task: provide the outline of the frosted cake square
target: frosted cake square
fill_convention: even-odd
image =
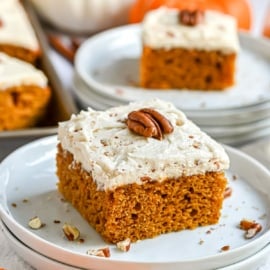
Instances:
[[[222,90],[232,86],[235,84],[236,61],[239,49],[239,44],[237,30],[237,24],[234,17],[214,11],[207,10],[203,11],[195,10],[194,11],[173,9],[163,7],[147,13],[142,24],[142,53],[140,61],[140,85],[145,88],[153,89],[170,89],[211,90]]]
[[[32,64],[13,57],[11,57],[3,53],[0,53],[0,131],[15,130],[29,128],[34,126],[40,122],[43,119],[47,112],[51,97],[51,90],[48,84],[48,80],[44,73],[36,68]]]
[[[59,123],[58,136],[59,140],[57,158],[58,188],[60,192],[96,230],[106,241],[114,243],[130,238],[133,242],[141,239],[150,238],[166,233],[218,223],[223,201],[223,195],[227,182],[224,171],[229,168],[229,159],[223,147],[203,132],[172,104],[156,99],[147,101],[137,102],[103,111],[88,110],[72,116],[70,120]]]

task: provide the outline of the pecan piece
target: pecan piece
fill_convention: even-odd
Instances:
[[[74,226],[65,223],[62,229],[63,229],[63,231],[65,235],[69,241],[74,241],[78,239],[80,235],[80,231]]]
[[[167,119],[157,111],[147,108],[146,108],[139,110],[141,111],[148,114],[157,121],[160,127],[164,134],[168,134],[172,132],[173,132],[173,127],[170,121]]]
[[[122,241],[117,242],[116,245],[118,249],[124,252],[128,252],[130,250],[131,244],[131,240],[128,238]]]
[[[43,225],[39,217],[36,216],[30,219],[28,224],[31,229],[37,230],[41,228],[42,226],[43,228]]]
[[[93,249],[89,250],[85,253],[87,253],[87,255],[91,255],[101,257],[110,257],[110,251],[109,247],[103,247],[105,248]]]
[[[204,12],[200,10],[188,10],[184,9],[186,10],[181,10],[179,14],[179,20],[183,25],[190,26],[194,26],[198,24],[203,20]]]
[[[262,228],[261,224],[260,224],[255,221],[244,219],[242,220],[241,220],[239,225],[240,229],[244,230],[246,231],[245,236],[246,239],[250,239],[252,238],[258,233],[262,230]]]
[[[232,194],[232,188],[230,187],[226,187],[226,188],[223,194],[224,198],[224,199],[230,197]]]
[[[128,114],[127,124],[129,128],[129,129],[136,133],[145,137],[158,137],[160,136],[159,131],[157,128],[157,127],[150,117],[144,113],[139,111],[134,111]]]
[[[168,134],[166,133],[170,133],[173,131],[173,127],[169,120],[167,119],[162,115],[158,112],[152,109],[145,108],[137,111],[132,111],[132,112],[128,114],[128,118],[126,122],[129,129],[134,132],[145,137],[152,137],[161,140],[163,137],[163,133]]]

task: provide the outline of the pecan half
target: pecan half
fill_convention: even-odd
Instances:
[[[128,114],[128,118],[126,122],[129,129],[134,132],[145,137],[152,137],[160,140],[163,138],[163,134],[167,134],[173,132],[173,127],[170,121],[158,112],[153,109],[145,108],[142,109],[137,111],[132,111],[132,112]]]
[[[184,9],[186,10],[181,10],[179,14],[179,20],[183,25],[190,26],[194,26],[202,22],[204,16],[204,12],[200,10],[188,10]]]

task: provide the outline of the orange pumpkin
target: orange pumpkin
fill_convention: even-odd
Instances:
[[[168,7],[182,9],[199,9],[203,10],[210,9],[219,11],[234,16],[237,20],[239,29],[250,30],[252,23],[252,14],[250,6],[248,0],[137,0],[130,9],[129,18],[129,23],[136,23],[141,22],[146,12],[164,5]]]

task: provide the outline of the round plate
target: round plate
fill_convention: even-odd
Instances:
[[[268,168],[270,168],[270,139],[268,135],[268,138],[266,138],[262,140],[258,140],[250,144],[246,145],[241,148],[242,151],[253,156]]]
[[[149,239],[132,244],[131,250],[126,253],[119,252],[114,245],[109,245],[111,252],[111,258],[103,258],[85,255],[88,249],[102,247],[107,245],[95,231],[87,223],[72,206],[63,201],[56,187],[57,179],[55,173],[55,159],[57,139],[53,136],[35,141],[17,150],[5,159],[0,166],[0,213],[3,220],[10,230],[24,243],[44,256],[78,267],[91,267],[97,270],[126,269],[130,267],[135,270],[143,270],[150,266],[156,270],[170,270],[174,269],[191,270],[207,270],[225,266],[244,259],[258,251],[269,242],[270,236],[269,228],[270,224],[270,199],[267,192],[270,188],[270,174],[268,170],[252,158],[232,148],[226,148],[231,160],[231,169],[227,173],[229,184],[233,190],[233,195],[225,200],[222,212],[222,216],[218,224],[211,226],[201,227],[195,230],[187,230],[175,233],[164,234],[153,239]],[[256,220],[263,226],[263,230],[251,240],[244,239],[244,232],[238,228],[239,223],[242,218]],[[63,235],[62,227],[65,222],[72,224],[79,228],[84,243],[68,241]],[[29,219],[37,215],[47,225],[38,230],[31,230],[28,226]],[[224,245],[230,245],[230,250],[226,252],[219,252]],[[53,222],[59,220],[60,224]]]
[[[241,108],[246,106],[257,105],[270,99],[270,78],[269,74],[270,68],[270,45],[267,41],[253,37],[246,33],[240,33],[239,35],[241,46],[237,64],[236,85],[230,89],[223,91],[194,91],[178,90],[172,89],[167,91],[161,90],[148,90],[137,87],[139,79],[139,60],[141,53],[141,29],[140,25],[128,25],[103,32],[90,38],[81,45],[76,55],[75,62],[75,67],[76,71],[85,82],[91,88],[99,94],[105,97],[126,102],[156,97],[172,102],[178,107],[184,110],[200,110],[198,111]]]
[[[29,264],[37,269],[42,270],[54,269],[61,270],[72,270],[81,269],[61,263],[46,257],[33,250],[20,241],[17,237],[13,235],[6,225],[0,221],[0,228],[2,228],[5,236],[9,243],[9,244],[17,254],[29,263]],[[258,252],[244,260],[234,264],[218,269],[221,270],[239,270],[256,269],[260,266],[264,264],[270,252],[270,244],[268,244]]]
[[[255,133],[262,130],[269,128],[270,128],[270,120],[269,118],[251,123],[239,125],[225,126],[201,126],[202,129],[211,136],[215,138],[219,138],[233,136],[249,134]]]
[[[237,109],[227,110],[221,110],[215,111],[217,110],[193,111],[185,111],[186,115],[196,123],[201,125],[210,126],[217,127],[215,126],[220,126],[224,127],[234,125],[241,125],[248,124],[268,118],[270,115],[270,102],[266,102],[252,106],[248,106]]]
[[[118,106],[124,104],[124,103],[104,97],[99,95],[95,92],[90,89],[87,88],[89,87],[85,84],[83,80],[79,78],[79,76],[75,73],[73,77],[72,85],[73,87],[73,92],[74,92],[83,108],[91,107],[98,110],[105,110],[111,107]]]
[[[254,124],[254,122],[270,117],[270,102],[266,102],[255,106],[251,106],[240,109],[230,110],[208,111],[210,110],[202,111],[189,111],[185,110],[185,113],[192,121],[201,126],[206,126],[210,129],[214,128],[231,128],[236,125],[246,125],[246,127]],[[119,100],[115,100],[108,97],[103,96],[97,92],[89,88],[85,82],[80,78],[77,73],[73,78],[73,88],[74,92],[83,108],[87,108],[89,106],[99,110],[104,110],[110,107],[122,105],[127,103]]]
[[[267,128],[259,130],[255,130],[254,132],[243,134],[233,136],[229,136],[215,139],[222,143],[227,144],[232,146],[236,146],[238,147],[243,146],[243,145],[252,143],[255,140],[262,139],[266,137],[269,137],[270,133],[270,127]]]

